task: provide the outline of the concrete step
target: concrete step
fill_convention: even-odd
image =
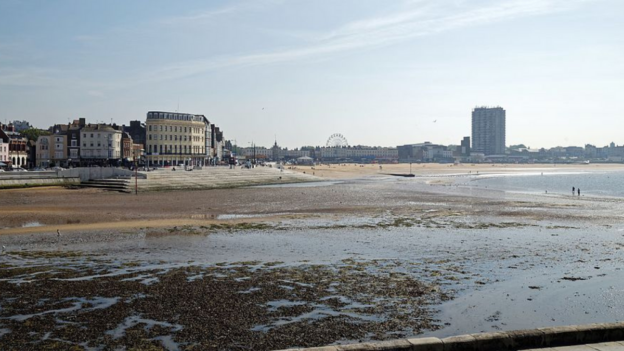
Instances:
[[[81,182],[78,187],[87,188],[95,188],[110,191],[116,191],[120,192],[129,193],[128,184],[129,183],[127,180],[107,179],[109,180],[103,179],[105,180],[90,180],[85,182]]]

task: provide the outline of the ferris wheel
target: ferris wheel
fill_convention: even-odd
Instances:
[[[335,133],[330,136],[327,141],[326,146],[327,147],[347,147],[348,145],[347,139],[341,134],[337,133]]]

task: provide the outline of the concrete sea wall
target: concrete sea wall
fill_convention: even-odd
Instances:
[[[467,350],[476,351],[505,351],[579,345],[624,340],[624,322],[608,323],[544,328],[525,330],[464,335],[445,338],[418,338],[356,344],[285,350],[284,351],[365,351],[375,350],[396,351],[463,351]]]
[[[80,178],[76,177],[58,177],[55,172],[4,172],[0,174],[0,189],[19,188],[30,187],[47,186],[70,185],[76,185],[80,183]]]

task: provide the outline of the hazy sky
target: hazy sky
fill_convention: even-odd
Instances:
[[[86,1],[82,0],[0,0],[0,120],[26,119],[39,128],[85,116],[91,122],[102,121],[122,124],[135,119],[145,120],[147,110],[177,110],[204,115],[223,128],[226,137],[245,147],[250,142],[270,146],[276,136],[282,146],[323,145],[332,133],[343,133],[351,144],[394,145],[427,141],[457,145],[462,137],[471,135],[471,109],[478,105],[500,105],[507,110],[507,144],[524,143],[532,147],[624,143],[624,0],[306,0],[195,1],[135,0]]]

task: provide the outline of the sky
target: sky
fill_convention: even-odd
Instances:
[[[507,112],[507,145],[523,143],[531,148],[593,144],[624,143],[624,0],[299,0],[181,1],[159,0],[0,0],[0,121],[27,120],[39,129],[83,117],[89,122],[127,124],[132,120],[145,120],[147,110],[176,111],[205,115],[240,146],[277,144],[292,148],[306,145],[323,146],[331,134],[342,133],[351,145],[391,146],[428,141],[443,144],[459,144],[462,137],[471,135],[471,110],[477,106],[502,106]]]

